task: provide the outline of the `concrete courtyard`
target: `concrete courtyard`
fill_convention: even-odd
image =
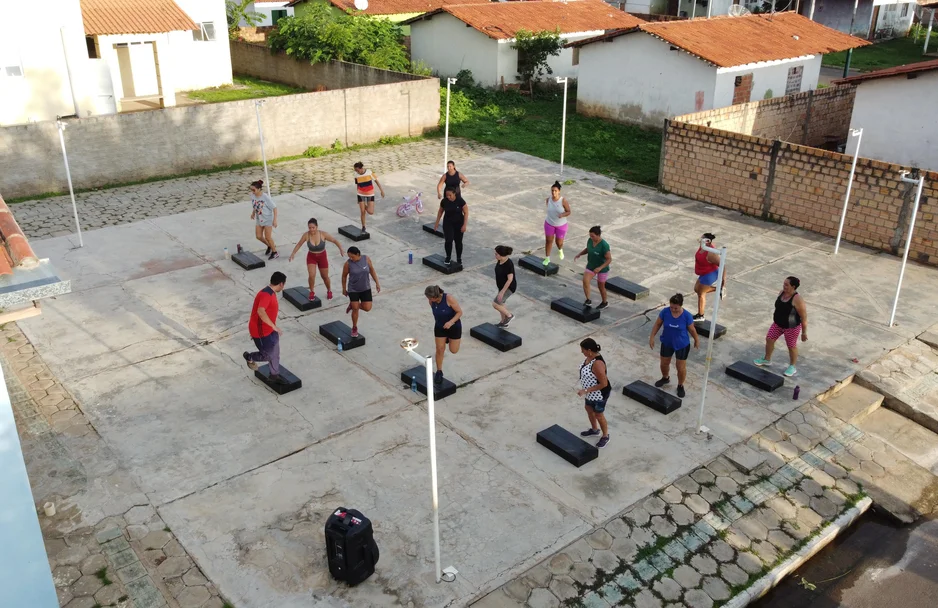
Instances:
[[[372,239],[357,244],[373,261],[383,289],[359,324],[367,346],[340,353],[318,333],[318,325],[346,318],[340,284],[341,260],[329,246],[334,300],[306,314],[281,300],[282,362],[303,380],[303,389],[277,397],[245,368],[240,352],[252,349],[246,326],[253,296],[276,269],[287,273],[287,287],[307,284],[302,252],[292,264],[286,258],[311,216],[336,237],[338,226],[358,222],[351,182],[278,195],[280,259],[249,273],[223,257],[239,243],[257,252],[247,201],[86,232],[82,250],[71,235],[32,242],[72,284],[73,294],[43,303],[43,316],[20,323],[22,330],[188,553],[225,598],[239,608],[331,606],[464,606],[481,597],[652,493],[720,454],[933,325],[938,271],[909,264],[895,327],[886,328],[900,262],[899,258],[846,245],[835,258],[831,239],[633,186],[616,193],[613,181],[577,170],[566,170],[564,193],[573,206],[566,259],[555,277],[543,278],[518,268],[519,293],[508,303],[517,317],[510,330],[524,339],[522,347],[503,354],[469,337],[469,327],[499,320],[490,303],[495,293],[492,248],[500,243],[515,247],[515,261],[525,252],[543,250],[543,203],[559,167],[519,153],[504,152],[459,163],[473,184],[463,193],[471,209],[463,272],[445,277],[418,263],[423,255],[442,251],[442,241],[419,227],[435,215],[436,166],[422,166],[379,176],[388,195],[369,222]],[[728,332],[714,344],[704,423],[713,433],[709,440],[695,434],[707,340],[688,362],[687,396],[681,409],[665,417],[621,395],[625,383],[658,379],[658,357],[646,344],[654,317],[674,292],[690,293],[686,307],[695,313],[693,255],[702,232],[713,232],[728,249],[728,294],[719,315]],[[464,341],[459,355],[447,355],[445,370],[460,390],[436,405],[443,565],[459,569],[456,583],[434,583],[426,401],[400,382],[399,374],[413,362],[398,346],[402,337],[417,336],[426,355],[432,343],[432,318],[422,290],[435,283],[458,297],[464,309]],[[810,340],[802,345],[797,375],[774,393],[764,393],[724,375],[726,364],[759,357],[777,293],[787,275],[798,275],[808,307]],[[578,470],[534,442],[536,432],[555,423],[576,432],[588,424],[576,392],[580,340],[589,335],[602,345],[614,391],[607,410],[611,440],[598,459]],[[581,265],[572,261],[597,223],[613,250],[612,274],[650,287],[650,297],[634,302],[610,293],[610,306],[596,323],[581,324],[549,310],[552,298],[581,298]],[[325,563],[322,527],[329,512],[340,506],[360,509],[373,520],[382,555],[375,576],[352,590],[331,580]],[[398,218],[393,210],[411,188],[428,194],[423,219]],[[782,347],[775,356],[777,373],[786,357]],[[801,386],[801,400],[792,400],[793,386]]]

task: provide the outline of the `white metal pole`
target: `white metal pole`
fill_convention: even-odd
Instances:
[[[922,54],[926,54],[933,26],[935,16],[935,12],[937,9],[932,9],[926,33],[925,38]]]
[[[857,137],[857,146],[855,152],[849,177],[841,216],[834,251],[834,255],[838,254],[840,244],[852,188],[862,138],[863,128],[851,130],[851,135]]]
[[[555,80],[559,83],[563,82],[564,88],[563,103],[562,126],[561,154],[560,157],[560,175],[563,176],[565,147],[565,128],[566,120],[567,98],[567,94],[568,78],[561,78],[559,77]]]
[[[813,21],[813,17],[815,9],[815,0],[811,0],[810,5],[809,13],[808,15],[808,19]]]
[[[450,90],[451,84],[455,84],[458,80],[455,78],[447,78],[447,92],[446,107],[445,126],[444,149],[444,166],[443,168],[444,174],[447,170],[447,164],[449,160],[448,153],[448,140],[449,124],[450,102]]]
[[[917,183],[917,187],[909,227],[908,233],[894,300],[888,327],[893,327],[897,309],[898,301],[908,257],[912,244],[913,232],[924,183],[924,175],[922,175],[916,180],[907,178],[904,173],[900,180],[907,183]]]
[[[255,105],[257,122],[264,169],[266,189],[268,197],[270,197],[270,183],[266,156],[262,126],[260,115],[260,107],[264,102],[264,100],[255,100]]]
[[[712,10],[713,0],[708,1],[707,10],[707,19],[710,19],[711,17]]]
[[[83,241],[80,224],[77,212],[77,206],[72,183],[64,138],[64,131],[66,127],[65,123],[58,121],[57,125],[63,156],[67,180],[69,188],[71,200],[73,207],[73,213],[79,240],[79,246],[83,248]]]
[[[701,243],[701,248],[710,253],[718,253],[720,256],[720,264],[716,283],[717,287],[714,299],[714,310],[712,319],[710,322],[710,329],[707,348],[705,373],[702,386],[701,397],[698,419],[698,433],[707,431],[703,425],[703,420],[706,398],[706,394],[711,366],[712,354],[714,338],[717,328],[719,308],[721,299],[720,296],[724,275],[727,250],[725,246],[719,249],[713,248]]]
[[[692,4],[692,10],[691,19],[695,18],[696,14],[696,8],[697,0],[691,0]]]

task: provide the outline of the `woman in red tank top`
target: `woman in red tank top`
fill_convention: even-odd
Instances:
[[[719,274],[720,255],[698,248],[695,257],[695,273],[698,277],[694,286],[694,291],[698,297],[698,313],[692,317],[695,322],[705,320],[706,294],[716,291],[715,283]],[[712,233],[704,233],[701,238],[704,244],[712,248],[715,237]],[[721,298],[725,297],[725,289],[726,273],[724,268],[724,274],[721,286]]]

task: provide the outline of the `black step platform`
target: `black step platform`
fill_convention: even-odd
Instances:
[[[537,442],[578,468],[587,463],[598,458],[599,451],[596,446],[588,443],[557,424],[537,433]]]
[[[309,289],[305,287],[293,287],[283,291],[284,298],[300,310],[304,312],[321,307],[322,303],[318,296],[314,296],[313,300],[309,300]]]
[[[339,321],[335,321],[327,324],[320,325],[319,330],[321,335],[325,337],[334,344],[338,344],[338,340],[341,339],[343,344],[343,350],[349,350],[365,345],[366,341],[365,337],[361,334],[357,337],[351,338],[351,329],[346,323]]]
[[[571,298],[566,297],[551,301],[551,309],[580,322],[589,322],[594,321],[600,318],[600,311],[592,306],[586,306],[580,301],[576,301]]]
[[[726,367],[726,374],[732,377],[752,385],[765,391],[771,392],[784,385],[784,378],[767,370],[746,362],[738,361]]]
[[[412,378],[416,379],[418,391],[427,396],[426,375],[426,371],[425,367],[421,365],[406,370],[401,373],[401,381],[409,387],[412,385]],[[438,400],[455,394],[457,387],[453,382],[444,377],[440,390],[434,390],[434,399]]]
[[[711,321],[707,320],[703,321],[696,321],[694,324],[698,334],[704,337],[710,337],[711,331]],[[713,337],[714,341],[726,334],[726,328],[717,323],[715,335]]]
[[[474,327],[470,331],[470,336],[479,340],[497,349],[502,352],[506,352],[522,345],[522,338],[510,332],[491,323],[485,323]]]
[[[267,363],[255,371],[255,376],[263,382],[276,393],[282,395],[298,389],[302,387],[302,381],[282,365],[280,365],[280,374],[286,382],[286,384],[275,383],[270,381],[270,368]]]
[[[607,280],[606,286],[608,290],[626,297],[634,301],[647,297],[651,291],[648,288],[620,277],[614,277]]]
[[[347,225],[339,228],[338,232],[342,235],[351,240],[356,242],[366,240],[370,238],[370,233],[361,231],[360,227],[352,225]]]
[[[632,399],[661,413],[666,415],[680,408],[682,404],[681,399],[662,390],[646,383],[642,381],[636,381],[624,387],[623,394]]]
[[[522,268],[526,269],[542,276],[549,276],[557,274],[559,270],[559,266],[551,262],[547,267],[543,266],[543,259],[533,255],[527,255],[520,259],[518,263]]]
[[[434,224],[430,223],[422,225],[423,230],[427,232],[435,235],[441,238],[445,238],[444,232],[440,229],[434,230]]]
[[[445,258],[439,254],[433,254],[423,258],[422,261],[423,264],[445,274],[452,274],[463,270],[463,266],[454,260],[452,260],[451,264],[445,264]]]
[[[231,259],[237,264],[246,270],[252,270],[265,267],[266,266],[266,262],[256,255],[247,251],[243,251],[240,253],[236,253],[231,256]]]

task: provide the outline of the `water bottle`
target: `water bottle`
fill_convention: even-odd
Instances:
[[[418,393],[417,382],[415,376],[412,376],[411,389],[414,393]]]
[[[230,254],[227,247],[225,247],[224,250],[224,256],[226,260],[229,259],[230,259]]]
[[[799,398],[800,390],[800,386],[796,385],[793,392],[793,400],[797,400]]]
[[[411,251],[409,251],[408,256],[408,264],[413,264],[413,252]]]
[[[243,251],[241,244],[237,244],[237,253],[242,253]]]
[[[341,338],[339,338],[337,344],[337,348],[338,352],[342,352],[343,350],[343,344]]]

